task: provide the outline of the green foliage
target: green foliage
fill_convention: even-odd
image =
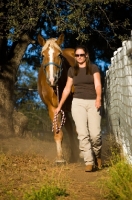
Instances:
[[[76,39],[82,41],[86,41],[91,39],[91,35],[98,34],[108,42],[112,39],[115,33],[121,35],[125,37],[123,30],[130,30],[131,18],[131,5],[130,0],[125,1],[123,0],[116,1],[110,0],[105,1],[89,0],[80,0],[82,1],[75,0],[71,1],[73,2],[62,0],[64,1],[48,0],[30,0],[26,1],[6,0],[8,1],[2,0],[0,4],[1,12],[0,11],[1,21],[0,19],[1,25],[0,31],[3,32],[3,30],[7,37],[14,40],[18,40],[22,33],[26,33],[30,32],[35,29],[39,31],[43,29],[45,23],[47,23],[49,27],[56,26],[56,31],[60,32],[67,31],[73,34],[77,34]],[[2,33],[0,35],[2,38]]]
[[[113,166],[120,162],[121,160],[122,162],[122,159],[120,153],[121,149],[119,145],[117,145],[117,144],[115,141],[111,144],[114,146],[110,147],[111,156],[110,161],[111,164],[109,165]]]
[[[108,58],[112,57],[113,50],[117,49],[120,45],[122,40],[127,40],[130,36],[132,13],[131,1],[129,0],[126,1],[122,0],[117,1],[109,0],[105,1],[91,0],[73,0],[72,2],[64,0],[63,1],[53,0],[23,0],[25,1],[19,0],[20,1],[12,0],[1,0],[0,5],[0,25],[1,23],[0,32],[0,39],[10,39],[14,42],[15,41],[19,42],[22,34],[27,34],[34,40],[39,33],[47,34],[48,37],[57,37],[60,32],[64,32],[67,43],[65,46],[71,47],[75,47],[79,43],[85,43],[88,47],[92,55],[94,52],[103,51],[99,58],[103,59],[107,58],[106,63],[108,60]],[[33,58],[36,63],[36,58],[32,55],[32,60],[28,57],[24,58],[26,59],[35,66],[33,62]],[[8,46],[5,52],[10,54],[10,49]],[[97,59],[93,55],[93,60]],[[34,45],[36,49],[39,48]]]
[[[102,38],[104,38],[108,43],[109,41],[115,39],[111,36],[118,31],[120,27],[120,31],[119,35],[123,34],[122,29],[127,30],[128,27],[130,27],[130,23],[131,14],[129,15],[126,14],[124,20],[120,14],[120,12],[126,13],[127,11],[128,13],[131,8],[130,4],[129,6],[130,1],[98,1],[90,1],[84,0],[78,1],[74,0],[74,1],[68,3],[67,1],[63,1],[63,8],[60,3],[58,7],[54,8],[57,13],[59,6],[59,12],[64,14],[62,14],[60,18],[57,16],[56,20],[58,28],[59,31],[63,31],[67,29],[73,33],[77,33],[78,37],[75,39],[82,41],[90,40],[91,39],[91,35],[98,34]]]
[[[103,183],[103,190],[105,191],[105,195],[106,199],[111,200],[128,200],[128,199],[132,200],[132,167],[126,160],[126,159],[121,158],[120,155],[114,152],[112,154],[111,164],[113,165],[110,168],[109,166],[108,177]]]
[[[45,1],[39,0],[41,1],[36,0],[32,1],[32,0],[25,1],[27,0],[21,1],[11,0],[4,1],[6,0],[2,0],[0,4],[1,11],[0,16],[1,14],[1,26],[0,30],[3,31],[2,28],[4,28],[4,33],[3,37],[0,33],[1,38],[7,36],[8,39],[18,40],[23,32],[27,33],[25,32],[32,30],[33,27],[35,27],[44,8]]]
[[[59,186],[54,185],[50,184],[52,185],[47,185],[43,186],[40,190],[37,191],[33,190],[32,194],[27,193],[24,198],[25,200],[29,199],[27,200],[55,200],[57,196],[67,196],[66,189],[58,187]]]

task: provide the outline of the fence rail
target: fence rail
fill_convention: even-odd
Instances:
[[[127,158],[130,163],[132,163],[132,37],[130,40],[124,41],[122,43],[122,47],[118,48],[114,53],[112,58],[111,59],[111,64],[106,72],[105,86],[104,90],[105,96],[105,101],[107,118],[109,126],[109,130],[113,133],[114,133],[116,140],[117,143],[121,145],[123,152],[123,153]]]

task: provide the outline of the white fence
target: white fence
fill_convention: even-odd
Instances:
[[[105,94],[106,114],[109,126],[109,130],[115,135],[116,141],[118,143],[122,146],[123,153],[127,158],[130,163],[132,163],[132,40],[130,39],[131,40],[123,41],[122,43],[122,47],[117,49],[118,50],[114,52],[112,59],[111,57],[111,64],[108,69],[106,73],[105,88]]]

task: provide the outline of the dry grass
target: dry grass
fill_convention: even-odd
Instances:
[[[46,142],[32,139],[9,138],[8,140],[4,139],[0,141],[1,150],[0,157],[0,171],[1,175],[0,184],[0,200],[23,200],[26,192],[27,193],[31,194],[33,187],[35,191],[41,190],[44,185],[54,185],[60,188],[64,189],[62,196],[56,198],[56,199],[77,200],[102,200],[102,196],[100,190],[98,186],[98,182],[103,173],[107,173],[106,169],[92,173],[87,173],[83,170],[85,169],[84,162],[80,162],[71,164],[67,164],[62,166],[57,166],[54,162],[56,153],[55,144],[50,142]]]
[[[23,197],[26,192],[30,193],[34,187],[35,190],[39,190],[43,185],[51,183],[52,183],[54,179],[54,184],[63,188],[66,188],[69,182],[65,172],[66,172],[66,166],[60,167],[55,166],[47,160],[39,156],[23,155],[11,156],[7,156],[1,153],[0,158],[0,170],[1,174],[0,187],[0,192],[1,200],[7,200],[12,198],[13,200],[13,197],[19,200],[19,199],[23,199]]]

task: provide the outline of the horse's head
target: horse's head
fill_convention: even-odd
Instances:
[[[46,76],[47,83],[51,86],[55,86],[57,82],[61,75],[62,67],[62,51],[60,47],[64,39],[64,35],[62,34],[61,34],[58,39],[53,38],[46,40],[39,35],[38,36],[38,41],[39,43],[42,47],[42,51],[41,53],[43,57],[42,65],[44,70],[44,72]]]

